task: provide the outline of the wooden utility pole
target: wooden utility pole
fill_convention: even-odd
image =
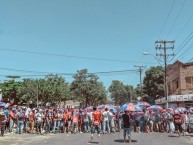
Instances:
[[[145,67],[146,69],[146,66],[137,66],[135,65],[134,67],[140,68],[137,70],[140,74],[140,87],[142,90],[142,73]],[[140,97],[142,97],[142,93],[140,89]]]
[[[168,54],[167,51],[168,49],[169,51],[169,49],[173,51],[174,47],[174,42],[176,41],[172,41],[160,40],[162,41],[157,41],[155,42],[156,46],[156,50],[163,50],[163,53],[157,54],[156,55],[156,56],[160,56],[164,58],[164,71],[165,69],[164,74],[164,94],[166,98],[167,103],[166,104],[167,109],[168,107],[168,98],[167,83],[167,58],[170,56],[175,56],[175,54],[173,53]],[[170,44],[173,46],[168,47],[165,45]]]
[[[137,65],[133,66],[139,68],[138,70],[140,74],[140,86],[142,86],[142,73],[145,67],[146,69],[146,66],[135,66]]]

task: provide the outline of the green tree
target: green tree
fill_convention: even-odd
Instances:
[[[113,80],[112,83],[109,88],[110,95],[112,99],[115,103],[117,105],[122,105],[127,102],[130,102],[131,100],[135,100],[136,97],[135,92],[133,86],[128,85],[124,85],[123,82],[122,82],[118,80]]]
[[[20,97],[19,98],[19,102],[17,103],[21,104],[25,104],[24,103],[28,105],[32,102],[34,105],[37,99],[38,93],[37,95],[38,91],[38,87],[36,81],[32,79],[24,79],[21,86],[19,87],[18,92],[18,93]]]
[[[88,73],[88,70],[86,69],[82,69],[84,70],[76,71],[78,72],[74,75],[74,79],[72,83],[71,84],[71,90],[74,95],[74,99],[81,102],[83,106],[94,105],[98,104],[96,103],[101,103],[105,101],[106,99],[106,92],[104,87],[102,83],[97,80],[100,79],[96,75]]]
[[[19,97],[18,91],[22,84],[22,82],[17,82],[14,80],[9,80],[5,81],[3,84],[2,82],[1,89],[2,97],[4,98],[1,98],[5,101],[15,100],[13,101],[16,103],[20,102],[19,101],[20,95]]]
[[[44,102],[57,103],[55,104],[62,102],[60,101],[65,101],[69,98],[70,94],[70,89],[68,84],[62,76],[52,74],[45,77],[45,83],[43,80],[39,80],[39,96],[42,100]]]
[[[145,72],[145,76],[143,82],[143,93],[147,95],[150,101],[151,99],[155,100],[157,95],[162,96],[164,96],[164,71],[163,67],[159,66],[155,67],[152,67],[148,70]]]

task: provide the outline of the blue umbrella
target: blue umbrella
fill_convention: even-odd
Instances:
[[[0,106],[3,107],[5,106],[5,103],[4,102],[0,102]]]
[[[109,110],[111,110],[112,109],[114,113],[117,113],[117,109],[113,106],[109,106]]]

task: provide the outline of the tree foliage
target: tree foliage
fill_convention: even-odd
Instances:
[[[71,90],[74,96],[74,99],[79,101],[81,102],[83,106],[94,105],[96,105],[102,103],[106,100],[106,92],[104,87],[102,83],[97,80],[100,79],[96,75],[88,73],[88,70],[86,69],[82,69],[84,70],[76,71],[78,72],[74,75],[74,79],[72,83],[71,84]]]
[[[135,91],[133,87],[133,86],[128,85],[124,85],[123,82],[122,82],[118,80],[114,80],[113,82],[112,80],[112,83],[109,88],[110,95],[112,99],[116,105],[122,105],[127,102],[130,102],[136,100],[136,96]]]
[[[68,84],[62,76],[56,75],[51,74],[42,79],[24,79],[24,80],[20,82],[16,82],[15,80],[5,81],[2,85],[3,100],[8,101],[12,99],[14,99],[14,102],[17,104],[24,104],[24,103],[29,105],[29,103],[37,104],[37,102],[39,102],[38,104],[46,104],[47,102],[54,103],[58,103],[62,101],[64,101],[68,99],[70,95],[70,89]]]
[[[145,75],[143,83],[143,93],[147,95],[150,99],[151,98],[155,99],[157,95],[162,96],[164,96],[164,71],[163,67],[158,66],[156,67],[152,67],[148,70],[145,73]]]

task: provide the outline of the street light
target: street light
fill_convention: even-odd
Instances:
[[[157,57],[152,54],[147,52],[143,52],[143,55],[150,55],[154,57],[159,64],[161,67],[162,65],[157,58]]]
[[[166,97],[167,103],[166,104],[167,109],[168,107],[168,96],[167,85],[166,72],[166,66],[165,64],[165,68],[164,81],[164,85]],[[163,66],[159,61],[156,56],[155,56],[152,54],[147,52],[143,52],[143,55],[149,55],[153,56],[160,65],[161,66]]]

